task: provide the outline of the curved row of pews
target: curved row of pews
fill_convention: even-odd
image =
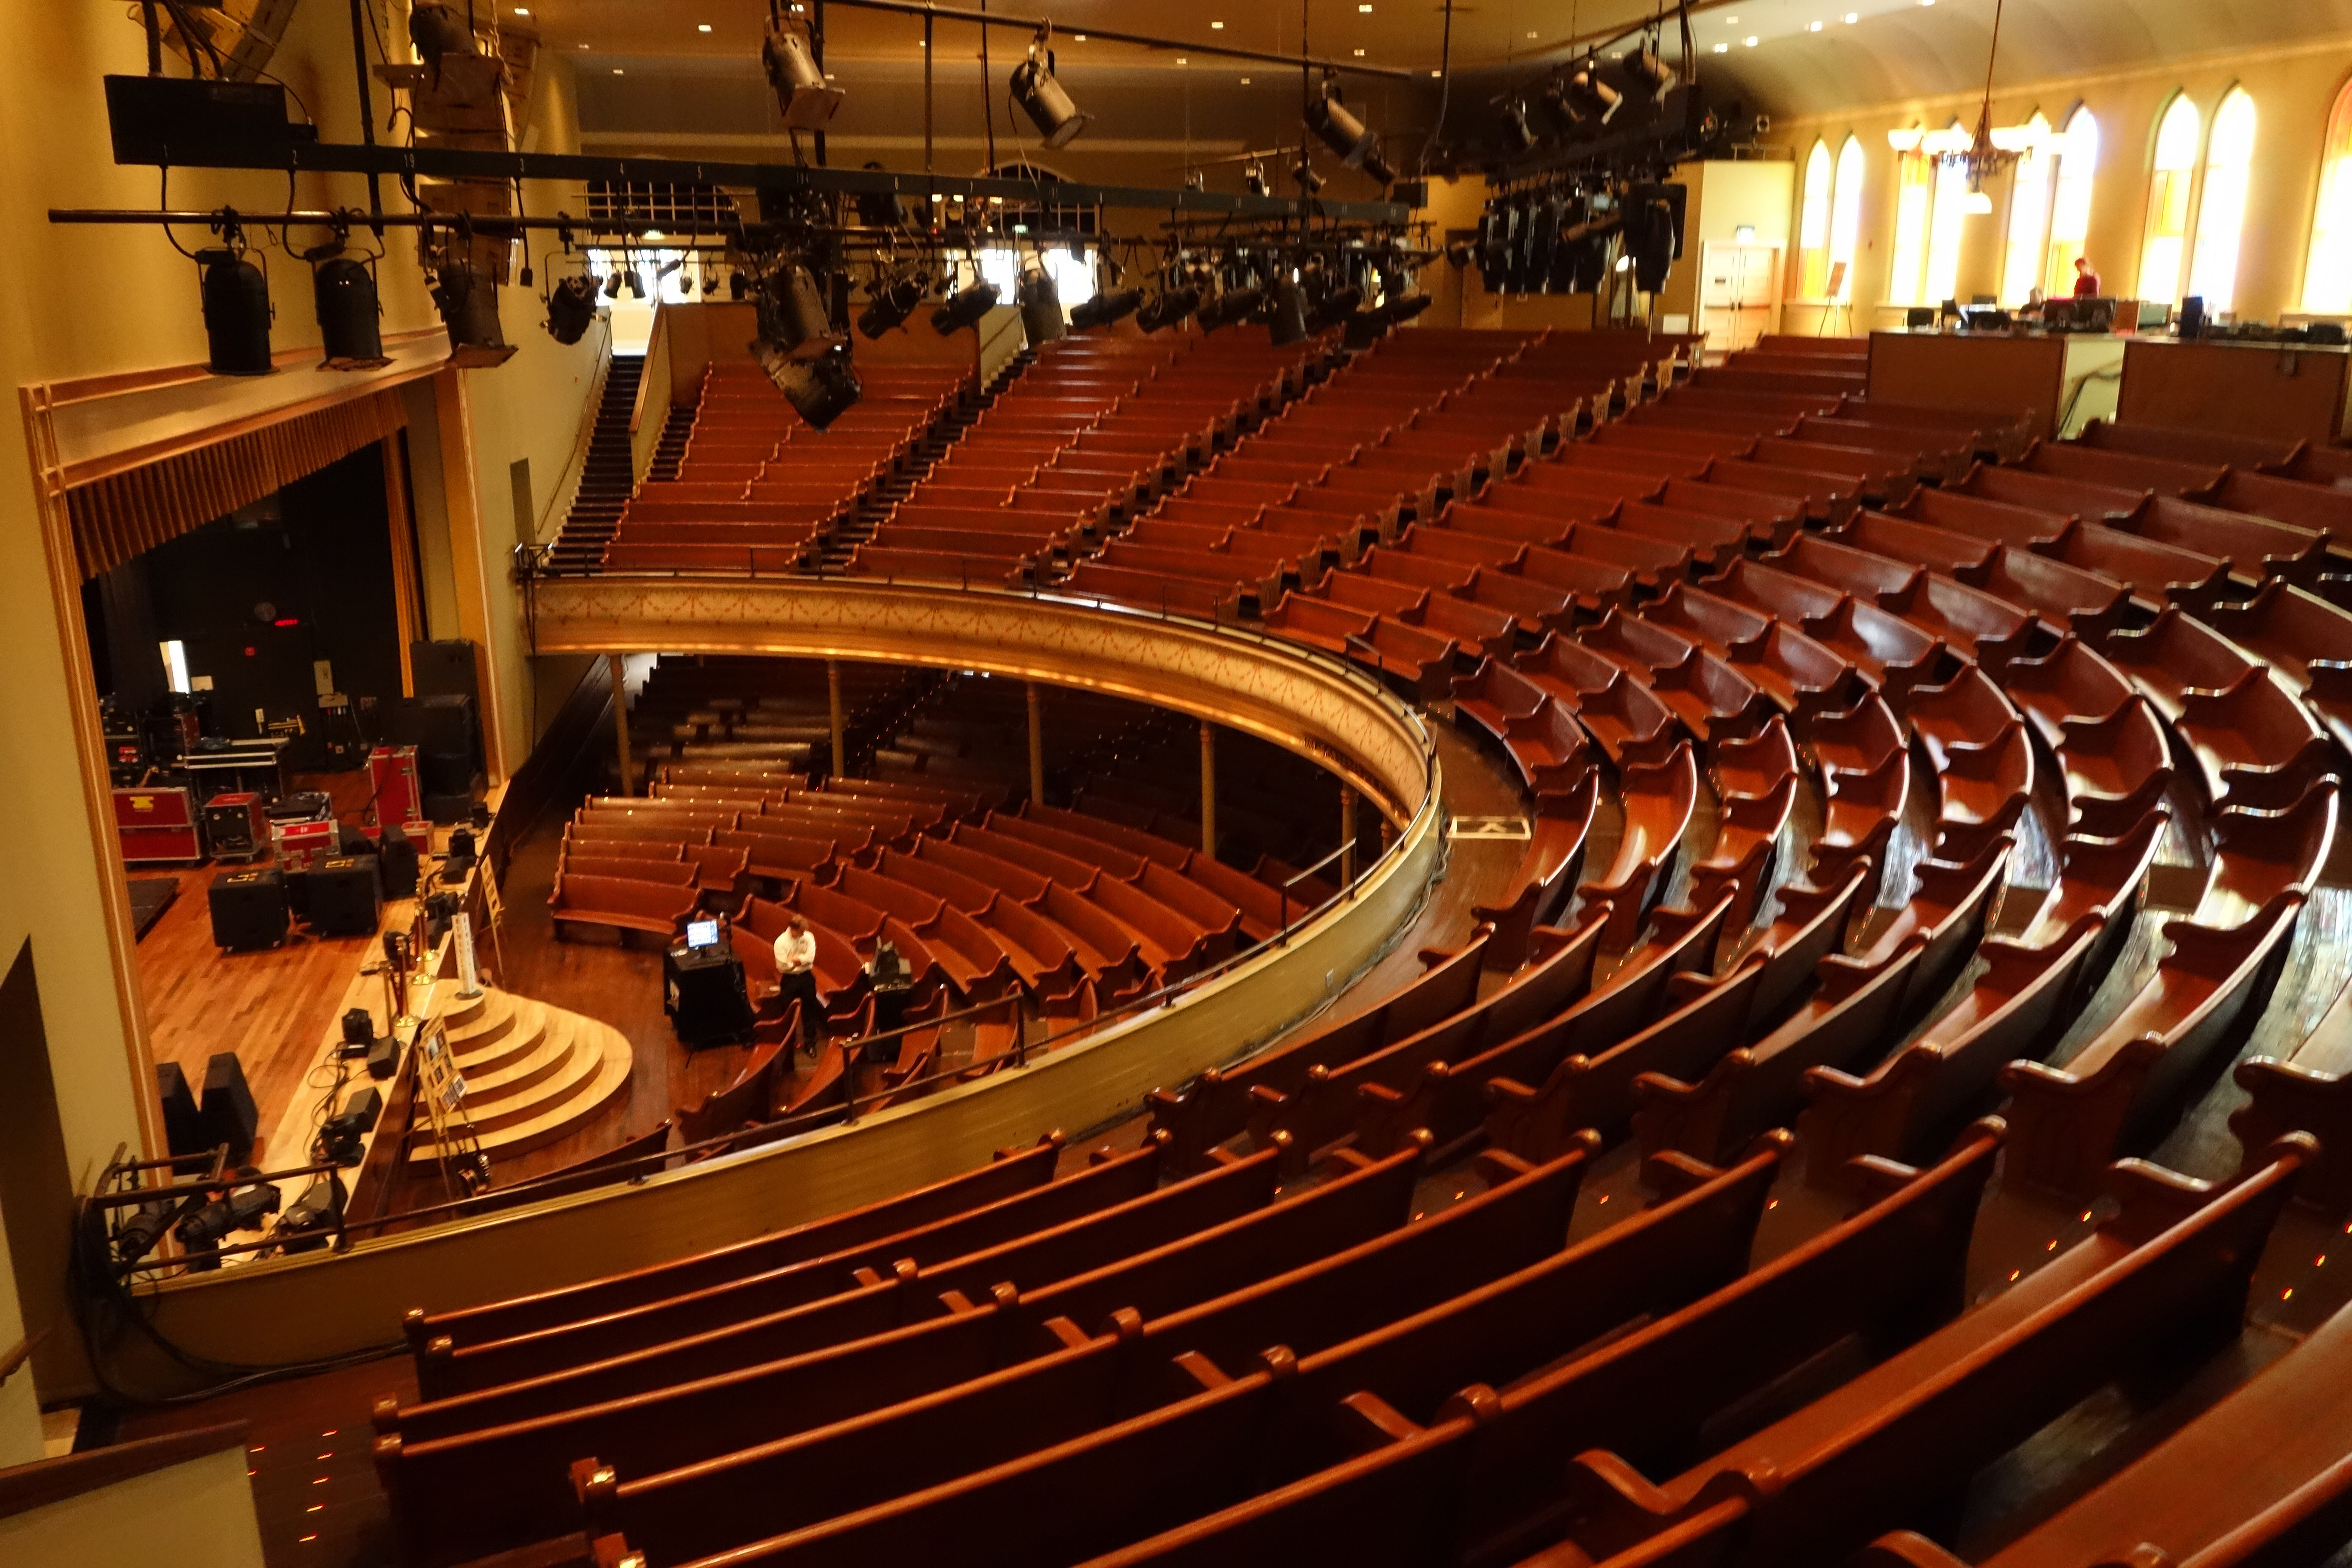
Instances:
[[[1137,1563],[1952,1564],[1949,1500],[1969,1480],[2107,1384],[2232,1356],[2262,1260],[2302,1213],[2347,1218],[2347,1009],[2272,1005],[2334,855],[2343,763],[2333,668],[2352,647],[2333,456],[2117,426],[2036,445],[2008,417],[1869,405],[1838,364],[1784,344],[1685,374],[1610,341],[1409,331],[1355,359],[1219,448],[1102,556],[1122,578],[1070,591],[1148,604],[1193,591],[1365,664],[1450,715],[1526,788],[1530,837],[1509,887],[1461,946],[1424,953],[1421,975],[1151,1100],[1139,1147],[1074,1157],[1053,1138],[944,1184],[740,1246],[526,1298],[408,1319],[422,1399],[378,1407],[378,1461],[414,1560],[450,1563],[553,1539],[605,1563]],[[2011,1568],[2320,1563],[2352,1532],[2350,1309],[2011,1530],[1982,1561]],[[2246,1041],[2236,1173],[2197,1181],[2122,1155],[2156,1147]],[[1036,872],[1102,825],[1034,808],[961,822],[938,841]],[[1971,1289],[2002,1201],[2081,1216],[2002,1280]],[[1637,1202],[1579,1192],[1638,1156]],[[1825,1216],[1760,1239],[1776,1205]]]

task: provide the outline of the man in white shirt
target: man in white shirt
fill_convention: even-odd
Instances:
[[[786,1005],[796,1000],[800,1005],[801,1049],[814,1054],[821,1039],[821,1021],[814,973],[817,950],[815,940],[803,916],[793,914],[784,931],[775,939],[773,949],[779,977],[779,1002]]]

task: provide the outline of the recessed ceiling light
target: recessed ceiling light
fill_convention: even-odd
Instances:
[[[1366,52],[1364,49],[1360,47],[1353,50],[1353,55],[1357,58],[1363,58]]]
[[[1809,32],[1818,33],[1823,29],[1823,23],[1817,19],[1809,23],[1808,27]]]
[[[1373,10],[1372,4],[1359,4],[1358,9],[1360,14],[1370,14]]]
[[[1528,30],[1526,37],[1529,39],[1535,39],[1539,36],[1536,30]]]
[[[1241,85],[1250,85],[1253,79],[1249,77],[1242,77],[1239,79]]]
[[[1223,30],[1225,25],[1220,20],[1213,20],[1210,24],[1212,30]]]
[[[530,9],[525,6],[517,6],[513,8],[515,15],[520,16],[528,16],[531,14]]]
[[[1727,44],[1719,43],[1712,47],[1717,54],[1727,53],[1730,46]]]
[[[612,68],[612,74],[618,75],[625,74],[623,68]]]
[[[1087,40],[1087,35],[1084,33],[1076,33],[1073,35],[1075,41],[1082,43]]]
[[[1738,23],[1739,19],[1738,16],[1734,15],[1726,17],[1725,22],[1727,26],[1735,26]]]
[[[1755,47],[1759,45],[1759,37],[1751,34],[1743,40],[1745,47]]]
[[[710,34],[713,30],[712,25],[708,23],[701,23],[697,26],[698,32],[704,34]]]
[[[1849,12],[1842,18],[1847,25],[1856,25],[1861,19],[1859,13]]]
[[[1188,57],[1180,56],[1176,58],[1175,64],[1179,66],[1185,66],[1189,64]]]
[[[583,42],[576,45],[578,49],[584,51],[590,49],[591,47],[589,43]]]

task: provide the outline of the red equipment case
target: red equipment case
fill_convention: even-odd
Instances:
[[[404,825],[422,817],[422,795],[417,762],[417,748],[413,745],[393,746],[378,745],[370,751],[369,765],[376,821],[380,824]]]
[[[113,808],[126,865],[164,863],[199,864],[205,860],[193,795],[184,787],[113,789]]]
[[[266,815],[258,793],[236,792],[216,795],[205,805],[203,816],[205,844],[215,860],[251,860],[268,852],[272,845]]]

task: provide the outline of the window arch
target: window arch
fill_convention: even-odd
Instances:
[[[2336,98],[2329,121],[2323,153],[2319,197],[2315,216],[2303,290],[2302,310],[2312,314],[2352,314],[2352,83],[2348,83]]]
[[[2000,300],[2006,306],[2025,304],[2032,289],[2040,286],[2045,268],[2050,226],[2053,166],[2057,156],[2054,138],[2048,119],[2037,110],[2027,123],[2032,140],[2028,150],[2017,164],[2012,183],[2011,212]]]
[[[1937,163],[1934,154],[1908,150],[1898,156],[1895,243],[1888,279],[1889,303],[1909,305],[1920,303],[1924,284],[1931,201]]]
[[[2159,122],[2150,182],[2137,293],[2142,300],[2174,304],[2180,300],[2189,226],[2190,195],[2202,126],[2199,112],[2185,94],[2176,95]]]
[[[1863,145],[1857,137],[1850,133],[1837,156],[1830,226],[1829,257],[1832,275],[1839,279],[1832,293],[1839,301],[1850,301],[1853,295],[1853,272],[1857,253],[1864,185],[1866,173]],[[1843,266],[1843,276],[1838,275],[1841,262]]]
[[[1830,262],[1829,252],[1834,164],[1825,141],[1816,140],[1807,159],[1804,171],[1799,232],[1799,263],[1798,297],[1808,300],[1824,296]]]
[[[2100,149],[2100,130],[2095,116],[2085,107],[2076,107],[2060,135],[2052,209],[2045,292],[2054,297],[2071,294],[2074,286],[2074,263],[2085,253],[2095,179]]]
[[[1934,194],[1929,219],[1924,303],[1937,303],[1955,298],[1970,191],[1967,167],[1956,159],[1938,162],[1934,177]],[[1956,119],[1950,130],[1963,136],[1969,135]]]
[[[2253,100],[2241,88],[2232,88],[2216,112],[2205,156],[2202,186],[2194,234],[2188,294],[2203,298],[2209,313],[2231,310],[2250,177],[2257,120]]]

